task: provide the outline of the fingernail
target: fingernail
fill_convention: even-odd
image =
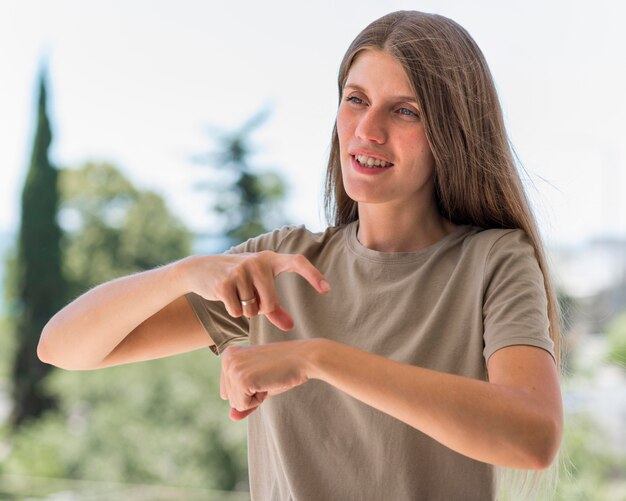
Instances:
[[[320,289],[321,287],[322,291],[327,292],[330,290],[330,286],[328,282],[325,280],[321,280],[320,283]]]

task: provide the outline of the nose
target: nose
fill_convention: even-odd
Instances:
[[[387,139],[387,133],[384,118],[380,115],[378,111],[370,108],[361,114],[355,130],[355,135],[360,139],[364,141],[384,144]]]

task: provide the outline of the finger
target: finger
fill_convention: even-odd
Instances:
[[[254,292],[248,293],[243,293],[239,292],[238,294],[243,313],[246,317],[251,318],[255,316],[259,313],[259,302],[257,296]]]
[[[307,258],[298,254],[294,255],[276,254],[275,259],[275,265],[273,269],[275,276],[285,271],[297,273],[310,283],[313,288],[320,293],[326,293],[330,290],[330,286],[320,271],[315,268]]]
[[[225,384],[225,376],[223,371],[222,369],[220,376],[220,397],[223,401],[228,399],[228,395]]]
[[[259,405],[267,398],[269,394],[268,391],[264,391],[262,392],[257,392],[255,395],[255,397],[259,403]]]
[[[266,318],[273,324],[280,329],[284,331],[288,331],[292,329],[294,324],[292,317],[285,310],[279,307],[277,309],[271,312],[266,314]]]
[[[231,407],[229,415],[232,420],[234,421],[238,421],[243,419],[256,410],[256,407],[245,411],[239,411],[236,409]]]
[[[239,347],[235,345],[230,345],[223,351],[222,355],[221,366],[220,389],[220,396],[225,400],[231,401],[232,396],[233,392],[231,391],[230,384],[230,380],[228,368],[230,366],[232,354],[238,351]]]
[[[275,286],[274,276],[269,266],[259,266],[252,269],[251,273],[251,277],[254,281],[257,292],[259,298],[258,313],[267,314],[276,310],[280,305],[280,301]]]
[[[243,419],[256,410],[263,402],[268,396],[268,391],[262,391],[254,394],[251,398],[251,405],[255,405],[254,406],[245,410],[239,410],[235,407],[231,407],[230,414],[230,418],[233,420],[239,420]]]
[[[243,271],[237,281],[237,295],[244,315],[249,318],[250,318],[258,314],[258,305],[256,295],[252,283],[252,278],[247,271]]]
[[[231,381],[230,377],[226,382],[230,406],[242,412],[252,407],[251,402],[251,397],[247,394],[246,394],[242,388],[241,382],[234,376]]]
[[[231,391],[229,378],[226,372],[224,371],[222,376],[221,383],[223,386],[224,397],[223,398],[228,401],[230,406],[234,407],[232,400],[233,400],[233,391]]]
[[[248,408],[247,406],[244,406],[239,403],[236,398],[235,391],[229,391],[228,398],[229,396],[229,403],[230,407],[239,411],[242,412]]]
[[[217,295],[217,298],[223,302],[229,315],[236,318],[240,317],[243,313],[242,307],[237,293],[237,287],[233,284],[229,284],[221,287],[220,291]]]
[[[258,407],[261,402],[256,399],[254,395],[242,394],[240,393],[233,396],[230,400],[231,406],[240,412],[244,412],[247,410]]]

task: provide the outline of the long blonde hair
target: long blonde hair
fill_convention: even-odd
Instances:
[[[519,228],[526,232],[534,248],[543,276],[547,296],[550,336],[554,342],[557,364],[560,370],[560,311],[536,223],[522,186],[505,128],[502,112],[491,74],[481,50],[464,28],[446,17],[413,11],[399,11],[384,16],[368,25],[350,45],[341,63],[338,77],[339,103],[348,73],[357,54],[364,49],[382,50],[394,56],[403,66],[413,87],[435,163],[435,195],[439,212],[454,224],[466,224],[487,228]],[[342,184],[338,134],[335,122],[327,170],[324,201],[328,223],[336,225],[348,223],[358,219],[357,203],[348,196]]]

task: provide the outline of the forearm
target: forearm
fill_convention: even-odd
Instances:
[[[462,454],[484,462],[522,469],[544,469],[551,461],[559,441],[559,424],[553,420],[530,391],[495,384],[400,363],[341,344],[326,340],[321,341],[314,350],[309,376],[326,382],[359,400],[416,428],[446,446]]]
[[[188,304],[180,297],[189,292],[194,292],[209,301],[221,301],[230,315],[236,317],[263,314],[280,329],[287,330],[293,326],[291,318],[281,307],[274,285],[274,276],[284,272],[300,273],[320,294],[329,290],[322,274],[303,256],[266,252],[223,255],[193,256],[157,269],[118,279],[99,286],[82,295],[56,314],[44,328],[38,348],[38,355],[41,360],[68,369],[91,369],[117,364],[163,357],[206,346],[210,341]],[[240,298],[252,298],[256,299],[244,309]]]
[[[152,270],[113,280],[92,289],[76,299],[52,317],[43,330],[38,349],[39,358],[49,363],[70,369],[92,368],[96,366],[134,329],[145,320],[186,292],[185,284],[180,278],[180,261]]]

